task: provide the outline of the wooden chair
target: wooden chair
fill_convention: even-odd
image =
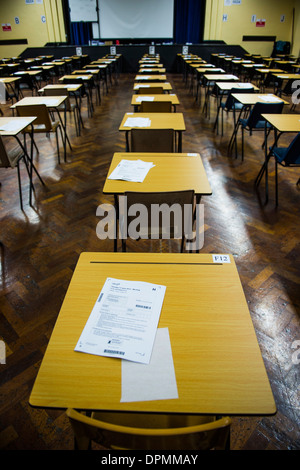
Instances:
[[[130,146],[131,152],[162,152],[173,153],[175,148],[175,137],[173,129],[143,129],[133,128],[130,132]]]
[[[231,419],[227,417],[217,419],[213,417],[193,416],[181,414],[177,415],[156,414],[150,413],[122,413],[96,412],[89,417],[73,409],[68,408],[66,412],[72,426],[74,434],[75,449],[82,450],[87,450],[91,448],[91,443],[96,442],[106,449],[121,450],[230,450],[230,433]]]
[[[67,89],[63,88],[45,88],[43,93],[47,96],[67,96],[65,103],[60,106],[56,108],[57,112],[64,112],[65,108],[65,104],[66,106],[66,112],[70,114],[72,113],[74,117],[74,122],[76,131],[76,135],[79,136],[80,134],[80,123],[81,125],[79,107],[77,100],[77,98],[75,95],[75,102],[71,102],[70,97],[70,95]]]
[[[75,84],[79,85],[80,84],[82,85],[78,91],[74,92],[74,93],[77,97],[79,101],[79,106],[80,114],[81,116],[81,107],[82,101],[85,97],[86,98],[86,102],[88,114],[89,117],[93,116],[92,115],[92,106],[90,93],[88,87],[82,78],[76,78],[75,79],[76,75],[74,75],[74,78],[64,78],[62,81],[63,84]]]
[[[0,167],[5,168],[17,168],[18,178],[19,193],[20,203],[21,210],[23,210],[23,204],[21,182],[21,177],[19,164],[22,159],[26,167],[27,172],[30,178],[30,173],[25,153],[21,147],[7,151],[6,146],[5,147],[1,134],[0,136]],[[44,184],[34,165],[32,167],[42,183]]]
[[[257,102],[250,113],[248,118],[240,118],[238,124],[241,128],[242,134],[242,161],[244,158],[244,130],[248,131],[251,136],[253,132],[260,131],[265,131],[265,121],[262,117],[262,114],[281,114],[283,109],[284,104],[283,102],[277,103],[265,103]],[[268,129],[271,130],[271,125],[267,124]]]
[[[151,112],[149,113],[157,112],[168,113],[172,112],[172,105],[171,101],[162,102],[148,101],[142,101],[140,107],[140,112]]]
[[[155,94],[163,94],[164,92],[163,87],[158,87],[160,86],[155,87],[156,86],[152,87],[140,87],[138,90],[138,94],[152,95]]]
[[[220,103],[219,108],[217,112],[217,118],[218,120],[218,115],[220,108],[221,110],[221,123],[222,135],[223,137],[224,119],[224,112],[228,113],[231,112],[235,111],[239,111],[241,110],[243,106],[242,104],[237,102],[232,95],[236,93],[254,93],[254,89],[251,85],[250,87],[236,88],[232,88],[229,92],[225,101]]]
[[[267,158],[274,157],[275,163],[275,188],[276,206],[278,206],[278,165],[284,168],[291,168],[300,167],[300,133],[299,132],[295,138],[292,141],[288,147],[283,147],[275,146],[277,147],[272,147],[270,152]],[[299,179],[296,184],[299,185]]]
[[[16,82],[16,87],[18,88],[18,92],[19,96],[23,97],[24,95],[23,91],[26,90],[30,90],[33,97],[34,94],[38,95],[37,94],[38,88],[36,80],[34,77],[25,72],[17,72],[13,75],[20,77],[20,81]]]
[[[60,157],[58,137],[58,128],[61,133],[62,142],[63,140],[63,135],[61,125],[59,121],[52,121],[49,113],[47,108],[45,104],[35,104],[33,105],[16,105],[16,108],[18,116],[36,116],[36,119],[33,124],[33,130],[34,134],[42,133],[46,134],[55,133],[56,137],[57,151],[58,157],[58,161],[60,164]],[[25,137],[31,132],[31,128],[26,128],[23,132]]]
[[[174,239],[181,239],[181,252],[183,252],[186,235],[185,231],[192,228],[194,208],[194,190],[187,190],[185,191],[151,192],[133,192],[129,191],[124,193],[124,199],[119,198],[119,214],[120,231],[122,234],[122,251],[126,252],[126,238],[137,240],[142,239],[150,239],[154,240],[163,239],[167,240]],[[138,205],[142,209],[140,215],[132,214]],[[138,217],[138,228],[135,232],[136,225],[131,223]],[[192,238],[191,235],[186,238]],[[126,214],[126,219],[123,215]]]

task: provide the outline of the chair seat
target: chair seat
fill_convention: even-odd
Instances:
[[[21,149],[15,148],[6,153],[9,161],[9,165],[8,162],[6,165],[1,159],[0,162],[0,167],[6,168],[10,167],[12,168],[16,167],[17,164],[20,159],[23,155],[23,153]]]
[[[266,122],[265,120],[261,120],[256,123],[255,127],[251,128],[254,129],[263,129],[265,126]],[[248,119],[240,119],[239,121],[243,128],[246,128],[247,126]],[[270,128],[271,126],[267,121],[267,127]]]
[[[56,131],[57,127],[60,125],[59,121],[52,121],[51,124],[51,129],[49,130],[46,128],[45,124],[39,124],[33,125],[34,134],[35,133],[39,133],[52,132]],[[22,131],[24,133],[31,133],[31,127],[29,126]]]
[[[278,163],[282,163],[285,160],[288,153],[288,147],[275,147],[272,151],[272,152]],[[293,162],[293,165],[299,165],[300,163],[300,157],[299,155],[298,159]],[[286,164],[286,166],[289,166],[289,164]],[[271,150],[271,148],[269,149]]]
[[[69,107],[68,105],[66,111],[74,111],[76,108],[77,107],[75,103],[69,103]],[[65,108],[64,105],[60,105],[62,106],[58,106],[57,109],[59,111],[64,111]]]
[[[228,111],[236,109],[234,110],[241,110],[243,106],[241,103],[236,103],[229,108],[231,109],[229,109],[226,107],[226,103],[224,102],[223,101],[220,105],[224,110],[228,110]]]

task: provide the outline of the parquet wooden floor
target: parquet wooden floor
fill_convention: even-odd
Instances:
[[[111,86],[108,94],[102,95],[102,104],[95,106],[93,118],[87,118],[87,109],[83,109],[85,127],[80,137],[76,137],[74,123],[69,119],[68,130],[74,151],[68,151],[67,163],[57,164],[55,138],[36,137],[40,151],[35,164],[46,183],[45,189],[35,178],[35,200],[33,208],[29,207],[27,183],[23,185],[24,211],[20,211],[16,171],[0,169],[0,189],[1,251],[0,280],[1,292],[0,335],[6,345],[6,364],[0,364],[0,448],[6,450],[56,450],[73,448],[73,435],[64,411],[35,409],[28,404],[29,395],[79,255],[83,251],[113,251],[113,241],[100,241],[96,235],[96,208],[100,203],[112,201],[102,195],[102,188],[113,152],[125,149],[125,138],[118,130],[123,113],[131,110],[130,103],[134,75],[121,74],[118,81]],[[274,172],[271,166],[269,204],[264,206],[264,185],[256,192],[253,183],[264,157],[262,147],[262,135],[246,136],[245,161],[227,156],[227,143],[232,130],[232,117],[225,118],[224,136],[217,135],[213,130],[215,110],[212,105],[210,120],[206,118],[182,78],[182,74],[167,74],[181,102],[178,110],[184,113],[187,130],[183,137],[183,151],[201,153],[213,193],[211,197],[202,198],[205,205],[205,229],[204,252],[232,252],[235,258],[278,409],[277,414],[271,417],[234,417],[231,434],[231,450],[299,450],[300,396],[300,365],[293,361],[293,343],[300,340],[299,204],[300,187],[295,184],[300,175],[298,170],[279,170],[280,185],[279,208],[274,208]],[[138,247],[128,245],[129,249],[149,249],[140,243]],[[10,116],[9,105],[3,111]],[[162,249],[160,245],[151,247],[156,250]],[[24,184],[27,177],[22,169]]]

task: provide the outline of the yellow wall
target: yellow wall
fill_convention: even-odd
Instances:
[[[0,19],[1,23],[0,36],[0,40],[15,39],[28,39],[28,44],[0,46],[0,57],[12,57],[17,56],[23,52],[27,47],[42,47],[48,42],[66,42],[62,5],[60,0],[34,0],[34,4],[26,4],[24,0],[0,0]],[[11,31],[2,31],[2,24],[11,24]],[[19,24],[16,24],[15,17],[19,18]],[[42,21],[42,17],[45,18],[45,22]]]
[[[291,41],[292,37],[292,27],[293,9],[295,9],[295,16],[300,27],[300,9],[299,0],[241,0],[241,4],[237,5],[233,4],[234,0],[228,1],[232,5],[226,6],[226,0],[207,0],[205,24],[204,39],[215,39],[224,40],[226,44],[236,45],[240,45],[249,52],[268,56],[272,53],[273,47],[273,42],[242,42],[243,35],[254,35],[276,36],[276,40]],[[256,15],[256,19],[265,19],[265,27],[257,27],[255,22],[251,22],[252,15]],[[299,34],[294,35],[295,39],[292,52],[298,55],[299,49]],[[280,21],[282,15],[285,15],[284,23]],[[223,15],[227,15],[227,21],[223,21]],[[299,30],[296,26],[295,20],[295,30]]]

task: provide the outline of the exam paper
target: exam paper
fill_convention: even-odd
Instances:
[[[149,363],[166,288],[165,286],[139,281],[131,281],[107,278],[75,348],[75,351],[103,356],[113,357],[146,364]]]
[[[126,361],[122,361],[122,383],[121,402],[127,402],[144,401],[166,399],[178,399],[178,393],[170,340],[168,328],[159,328],[157,331],[150,362],[149,364],[143,364]]]
[[[118,180],[122,180],[134,182],[143,182],[150,169],[155,166],[152,162],[144,162],[140,160],[122,160],[112,172],[108,179]]]
[[[14,119],[4,124],[0,124],[0,129],[1,131],[10,132],[14,132],[20,129],[20,124],[22,128],[23,122],[21,121],[16,118],[14,118]],[[21,122],[21,124],[19,123]]]
[[[281,102],[282,100],[276,97],[267,95],[266,96],[262,96],[260,97],[263,101],[270,102]]]
[[[154,101],[154,96],[149,96],[144,95],[140,96],[136,98],[136,102],[147,101]]]
[[[124,127],[150,127],[151,123],[151,121],[149,118],[137,117],[128,117],[125,122],[124,125]]]

